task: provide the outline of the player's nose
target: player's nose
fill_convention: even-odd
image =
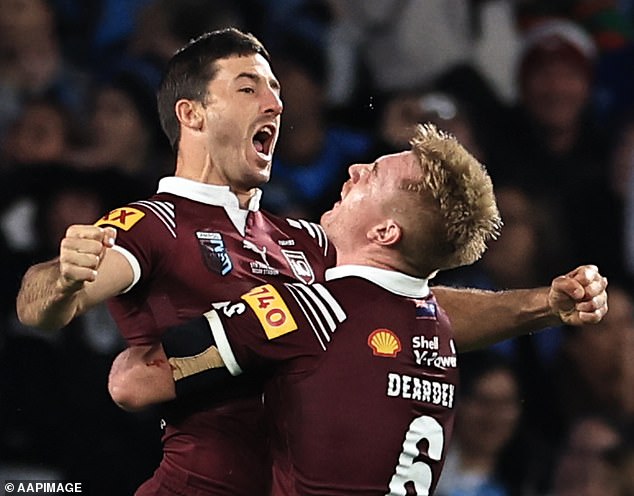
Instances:
[[[368,167],[364,164],[354,164],[349,167],[348,172],[351,179],[353,183],[355,183],[359,180],[363,173],[365,168]]]
[[[264,111],[267,113],[271,113],[276,116],[281,114],[283,111],[283,103],[279,94],[279,93],[274,90],[270,89],[266,92],[264,99]]]

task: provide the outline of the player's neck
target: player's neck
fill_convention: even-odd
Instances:
[[[393,258],[377,252],[367,247],[366,247],[355,250],[341,250],[337,247],[337,266],[348,265],[359,265],[399,272],[403,272],[402,268]]]
[[[179,150],[176,166],[175,176],[180,177],[205,184],[220,186],[228,186],[233,194],[237,197],[240,208],[247,209],[250,202],[256,192],[256,188],[242,189],[233,187],[226,178],[218,175],[208,155],[201,153],[198,154],[186,153]]]

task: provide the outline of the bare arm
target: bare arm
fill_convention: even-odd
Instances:
[[[434,287],[434,292],[440,304],[447,312],[453,325],[458,349],[464,351],[480,348],[507,339],[551,326],[564,324],[577,325],[584,323],[595,323],[601,320],[607,311],[607,280],[600,274],[595,266],[585,265],[554,279],[550,287],[521,290],[503,291],[485,291],[469,289],[455,289],[443,287]]]
[[[145,346],[135,346],[127,349],[117,356],[111,368],[108,388],[112,398],[123,410],[136,411],[151,405],[183,397],[203,395],[212,395],[233,384],[234,378],[227,368],[217,347],[206,315],[167,329],[162,337],[162,343]]]
[[[53,260],[32,266],[24,275],[16,303],[18,317],[23,324],[44,329],[58,329],[66,325],[76,316],[92,306],[120,292],[132,283],[134,275],[129,263],[120,253],[110,250],[113,245],[116,232],[113,228],[101,228],[89,225],[75,225],[69,227],[60,246],[60,256]]]
[[[138,411],[150,405],[172,400],[176,398],[175,382],[173,378],[172,370],[161,344],[149,346],[134,346],[123,351],[115,358],[110,371],[108,387],[111,397],[118,406],[127,411]]]

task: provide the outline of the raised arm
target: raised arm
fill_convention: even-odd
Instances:
[[[452,322],[459,351],[467,351],[487,346],[505,339],[543,329],[550,326],[565,324],[575,325],[599,322],[608,310],[607,301],[607,281],[599,272],[597,267],[592,265],[583,265],[567,274],[554,278],[550,287],[505,291],[486,291],[470,289],[456,289],[444,287],[435,287],[434,292],[439,302],[448,314]]]
[[[69,227],[60,245],[60,256],[53,260],[32,266],[25,274],[17,298],[16,307],[19,320],[26,325],[52,330],[61,328],[67,324],[76,316],[92,306],[118,294],[132,283],[134,275],[131,266],[123,255],[110,249],[114,244],[116,232],[113,228],[102,228],[90,225],[74,225]]]

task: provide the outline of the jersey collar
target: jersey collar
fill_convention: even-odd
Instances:
[[[168,193],[187,198],[202,203],[223,207],[228,210],[233,209],[240,209],[237,196],[230,190],[229,186],[224,186],[208,184],[180,177],[172,176],[160,179],[157,193]],[[250,200],[247,210],[252,211],[258,211],[260,206],[261,190],[256,188],[256,192]]]
[[[326,281],[352,276],[360,277],[370,281],[393,293],[402,296],[413,298],[423,298],[429,295],[429,291],[428,279],[416,278],[403,273],[368,266],[356,265],[344,265],[326,269],[325,276]]]
[[[255,212],[259,210],[262,191],[256,188],[255,193],[250,200],[246,210],[240,208],[239,202],[237,196],[230,190],[229,186],[213,185],[200,182],[180,177],[171,176],[163,178],[159,181],[157,193],[167,193],[186,198],[198,202],[210,205],[224,208],[228,215],[234,225],[243,236],[245,235],[246,216],[249,211]]]

